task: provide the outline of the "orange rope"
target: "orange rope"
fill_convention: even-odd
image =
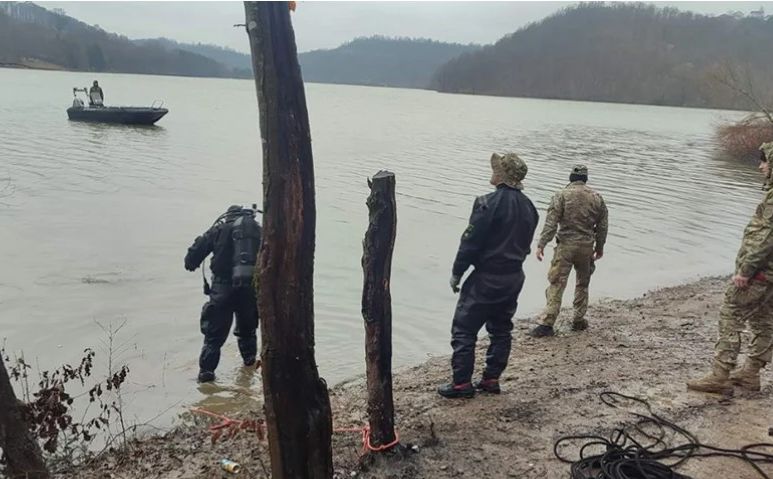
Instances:
[[[395,429],[395,439],[387,444],[377,446],[373,446],[370,441],[371,437],[370,429],[367,425],[360,428],[337,428],[333,431],[337,433],[346,432],[360,432],[362,435],[363,447],[363,451],[367,453],[368,451],[373,452],[381,452],[390,449],[398,444],[399,444],[399,434]]]
[[[199,407],[191,408],[191,412],[197,413],[209,416],[220,420],[221,422],[210,426],[209,430],[213,435],[213,440],[220,436],[223,429],[230,428],[254,429],[259,435],[260,438],[265,437],[265,427],[261,422],[255,421],[247,421],[235,420],[228,417]],[[381,452],[390,449],[399,444],[399,434],[395,429],[395,439],[387,444],[376,446],[371,445],[371,434],[370,427],[366,425],[362,427],[336,428],[332,431],[338,433],[360,433],[362,437],[363,447],[363,452]]]
[[[212,412],[202,408],[201,408],[196,407],[191,409],[192,412],[200,413],[206,415],[223,420],[224,421],[234,421],[229,418],[225,416]]]
[[[255,432],[260,440],[266,437],[266,431],[265,426],[262,421],[250,420],[235,420],[223,415],[212,412],[202,408],[192,408],[191,412],[198,413],[222,420],[221,422],[210,426],[209,430],[212,434],[213,444],[222,435],[224,429],[230,429],[232,436],[236,434],[240,429]]]

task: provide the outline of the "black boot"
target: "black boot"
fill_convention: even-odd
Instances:
[[[452,399],[459,398],[472,398],[475,394],[475,390],[470,382],[469,383],[458,385],[454,385],[453,382],[442,386],[437,390],[438,394],[446,398]]]
[[[473,383],[473,385],[476,390],[492,394],[500,394],[501,390],[499,382],[497,379],[482,379]]]
[[[198,383],[205,383],[214,382],[215,378],[215,376],[214,372],[201,370],[198,374]]]
[[[527,334],[530,336],[536,338],[554,336],[554,331],[552,326],[544,325],[540,324]]]

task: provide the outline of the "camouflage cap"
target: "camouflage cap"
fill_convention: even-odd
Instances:
[[[767,142],[760,145],[759,150],[765,155],[765,159],[769,162],[773,162],[773,142]]]
[[[572,170],[572,174],[579,175],[587,176],[588,174],[588,170],[587,166],[581,164],[577,164],[573,166]]]
[[[528,170],[526,163],[513,153],[507,153],[503,155],[499,155],[494,152],[491,157],[491,166],[493,171],[499,178],[502,183],[513,188],[522,189],[521,181],[525,178]]]

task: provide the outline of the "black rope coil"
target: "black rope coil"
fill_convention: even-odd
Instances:
[[[638,419],[632,424],[614,429],[608,438],[587,434],[563,436],[554,443],[554,454],[561,461],[570,464],[570,479],[692,479],[674,470],[692,458],[717,457],[736,458],[753,468],[762,479],[772,479],[759,465],[773,464],[773,443],[762,443],[750,444],[738,449],[727,449],[701,443],[693,433],[654,413],[650,404],[644,399],[608,391],[599,394],[600,401],[609,407],[620,409],[625,401],[643,406],[646,413],[628,411]],[[563,457],[558,451],[561,446],[578,441],[585,441],[580,447],[578,461]],[[604,452],[593,454],[598,448],[603,448]]]

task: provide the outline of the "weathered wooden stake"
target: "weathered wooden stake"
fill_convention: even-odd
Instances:
[[[0,357],[0,446],[7,460],[6,471],[10,478],[41,479],[46,479],[50,477],[38,443],[32,436],[23,418],[20,403],[15,395],[5,366],[2,357]]]
[[[366,362],[369,423],[371,434],[371,443],[374,448],[391,444],[396,440],[394,425],[394,412],[391,369],[392,347],[391,337],[392,325],[390,284],[392,259],[396,230],[395,174],[385,171],[379,171],[369,182],[371,192],[367,200],[369,212],[369,224],[363,243],[362,265],[364,274],[364,284],[362,300],[362,314],[365,321],[366,339]]]
[[[287,2],[245,2],[246,25],[249,36],[258,98],[263,154],[264,217],[262,245],[259,262],[258,300],[262,324],[262,375],[272,475],[273,479],[329,479],[333,475],[331,442],[332,422],[327,386],[319,376],[314,354],[313,270],[315,243],[315,186],[309,124],[304,89]]]

